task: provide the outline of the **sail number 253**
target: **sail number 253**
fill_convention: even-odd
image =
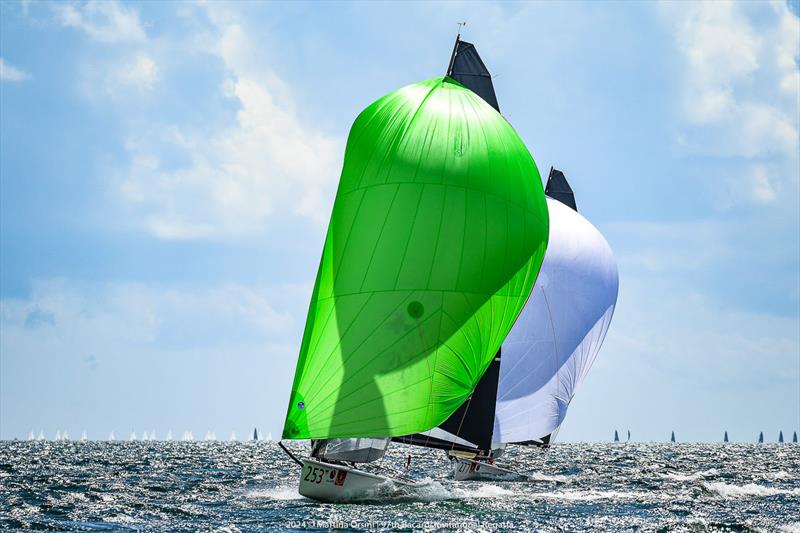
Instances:
[[[323,480],[325,475],[328,475],[328,470],[323,468],[315,467],[308,465],[308,470],[306,474],[303,479],[308,482],[313,483],[319,484]]]

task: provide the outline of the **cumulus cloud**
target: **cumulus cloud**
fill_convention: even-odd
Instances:
[[[28,73],[8,63],[2,58],[0,58],[0,80],[16,82],[27,80],[31,77]]]
[[[57,17],[63,26],[76,28],[83,31],[93,40],[105,43],[116,43],[130,41],[142,41],[146,39],[146,35],[141,23],[138,11],[112,0],[105,1],[91,0],[84,3],[59,3],[54,6]]]
[[[245,30],[236,20],[216,15],[211,18],[218,31],[204,49],[223,61],[227,75],[219,89],[239,105],[234,126],[221,128],[210,135],[177,125],[131,135],[127,145],[131,165],[121,182],[120,190],[124,199],[141,210],[145,229],[162,239],[194,239],[252,232],[264,227],[268,216],[282,214],[322,220],[327,219],[330,199],[340,167],[341,141],[302,122],[296,112],[291,92],[277,75],[252,58],[252,51],[257,49],[248,40]],[[190,162],[179,168],[168,167],[159,155],[167,148]]]
[[[770,4],[752,4],[721,1],[720,2],[662,3],[662,12],[673,30],[676,43],[685,63],[682,85],[682,111],[685,129],[680,136],[682,146],[690,152],[703,155],[752,159],[773,158],[783,162],[774,168],[769,181],[760,162],[750,164],[744,178],[751,196],[738,200],[759,204],[770,203],[779,198],[774,189],[784,181],[787,189],[796,188],[800,177],[797,172],[800,87],[800,77],[797,60],[800,37],[800,22],[783,1]]]

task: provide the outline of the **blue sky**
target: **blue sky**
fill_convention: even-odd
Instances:
[[[620,296],[615,316],[597,362],[575,398],[559,437],[564,440],[608,440],[615,429],[631,429],[635,440],[665,440],[674,428],[679,439],[715,441],[728,429],[732,440],[752,441],[762,429],[769,439],[800,428],[800,165],[798,158],[800,21],[796,4],[773,3],[333,3],[1,2],[0,17],[0,439],[86,430],[92,439],[145,431],[243,436],[255,427],[279,435],[311,290],[350,124],[361,109],[390,90],[444,73],[458,21],[467,21],[464,38],[475,43],[493,74],[501,109],[524,139],[544,175],[552,164],[566,171],[581,210],[606,236],[620,261]]]

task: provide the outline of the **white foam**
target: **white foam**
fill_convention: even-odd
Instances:
[[[604,491],[590,490],[586,491],[574,490],[568,490],[557,492],[535,493],[524,496],[533,499],[576,501],[616,500],[634,499],[644,499],[644,493],[615,491]]]
[[[287,486],[279,486],[269,489],[253,490],[247,493],[245,497],[259,499],[267,499],[283,501],[298,500],[305,498],[301,495],[300,495],[296,486],[289,487]]]
[[[764,497],[779,495],[800,495],[800,489],[786,490],[752,483],[744,485],[736,485],[719,482],[705,482],[700,484],[705,490],[720,497],[727,498]]]
[[[662,478],[678,481],[694,481],[703,478],[717,476],[719,473],[717,469],[711,469],[707,470],[689,474],[679,473],[673,473],[659,474]]]
[[[560,475],[547,475],[536,472],[527,476],[532,481],[556,482],[561,483],[568,483],[572,481],[572,476]]]
[[[785,533],[800,533],[800,522],[794,522],[788,524],[782,525],[778,527],[778,531]]]

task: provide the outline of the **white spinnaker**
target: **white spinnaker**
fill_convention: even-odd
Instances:
[[[607,242],[597,229],[580,214],[558,201],[547,198],[550,221],[549,243],[541,269],[530,298],[503,344],[493,438],[493,442],[513,443],[543,438],[557,429],[563,421],[573,395],[594,361],[602,343],[613,314],[618,292],[618,273],[615,259]]]

